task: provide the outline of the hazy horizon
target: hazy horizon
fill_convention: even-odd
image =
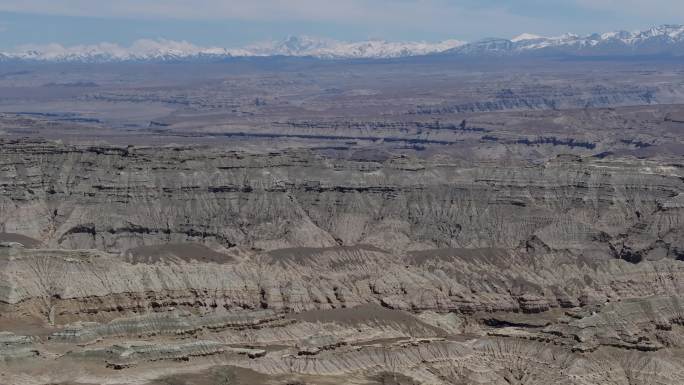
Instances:
[[[194,2],[149,0],[141,1],[124,0],[116,2],[73,0],[33,0],[23,1],[7,0],[0,5],[0,50],[12,50],[24,45],[60,44],[66,46],[95,44],[106,42],[127,46],[140,39],[187,41],[195,45],[234,48],[265,41],[280,40],[288,36],[302,35],[348,41],[379,39],[391,41],[439,41],[453,39],[472,41],[490,37],[511,38],[524,32],[552,36],[570,33],[585,34],[615,30],[640,30],[663,24],[678,24],[682,22],[677,15],[684,14],[684,3],[671,0],[656,0],[648,4],[635,0],[519,0],[456,0],[352,0],[344,2],[303,0],[264,0],[247,3],[236,1],[203,0]]]

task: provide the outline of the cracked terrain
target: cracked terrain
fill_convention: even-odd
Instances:
[[[684,69],[675,61],[528,60],[511,58],[506,64],[426,57],[383,61],[324,61],[302,58],[235,59],[220,63],[114,64],[103,65],[33,64],[20,71],[5,62],[0,86],[0,384],[126,384],[155,385],[274,384],[555,384],[676,385],[684,381]]]

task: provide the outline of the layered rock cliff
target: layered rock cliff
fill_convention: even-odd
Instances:
[[[139,246],[191,241],[229,248],[237,246],[269,250],[281,248],[368,244],[389,250],[402,251],[452,247],[468,248],[489,247],[510,249],[527,245],[584,254],[593,259],[620,257],[629,260],[666,257],[677,258],[681,252],[682,204],[682,170],[680,165],[644,160],[559,157],[540,164],[516,163],[507,164],[469,163],[440,156],[425,159],[398,155],[377,159],[329,157],[308,149],[267,153],[225,152],[219,149],[188,147],[141,148],[65,146],[46,142],[3,142],[0,170],[0,225],[4,233],[16,233],[36,239],[53,248],[92,248],[119,253]]]
[[[21,384],[271,383],[532,384],[678,384],[684,381],[684,312],[681,295],[684,290],[684,217],[682,165],[667,160],[569,155],[529,161],[493,162],[468,161],[440,152],[419,157],[379,149],[322,151],[302,148],[267,152],[191,146],[143,147],[100,145],[75,145],[23,140],[3,142],[0,151],[0,320],[0,383]]]

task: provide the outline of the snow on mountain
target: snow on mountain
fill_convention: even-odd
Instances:
[[[109,43],[103,43],[92,45],[81,45],[66,47],[59,44],[37,45],[24,45],[15,53],[5,53],[6,57],[20,59],[46,61],[81,61],[94,62],[140,60],[165,60],[206,55],[211,56],[224,56],[229,55],[229,51],[222,48],[209,48],[199,47],[184,41],[158,40],[143,39],[135,41],[130,47],[123,47],[117,44]]]
[[[678,56],[684,55],[684,25],[664,25],[644,31],[629,32],[625,31],[618,31],[581,36],[574,34],[566,34],[555,37],[546,37],[525,33],[510,40],[502,39],[489,39],[476,42],[446,51],[450,53],[468,55],[504,55],[553,53],[575,55],[647,55],[668,54]]]
[[[587,35],[566,34],[554,37],[546,37],[528,33],[524,33],[511,39],[488,39],[467,43],[457,40],[447,40],[435,43],[425,42],[393,42],[382,40],[372,40],[357,42],[347,42],[329,39],[321,39],[304,36],[292,36],[280,41],[265,42],[236,49],[197,46],[185,41],[141,39],[127,47],[110,43],[66,47],[58,44],[21,46],[17,51],[0,53],[0,60],[68,61],[93,62],[122,61],[157,61],[187,59],[265,56],[286,56],[313,57],[325,59],[361,59],[394,58],[442,53],[447,54],[474,56],[544,54],[585,55],[605,56],[614,55],[654,55],[665,54],[684,57],[684,25],[663,25],[643,31],[618,31]]]
[[[306,36],[291,36],[281,41],[272,41],[255,44],[248,46],[243,49],[245,56],[313,56],[314,53],[339,43],[337,41],[329,39],[319,39]]]
[[[320,58],[391,58],[422,55],[444,51],[466,43],[456,40],[449,40],[437,43],[417,42],[391,42],[380,40],[373,40],[361,42],[344,42],[328,39],[318,39],[305,36],[293,36],[281,41],[261,43],[237,49],[229,49],[217,47],[200,47],[184,41],[160,40],[145,39],[135,41],[130,47],[124,47],[117,44],[107,43],[66,47],[59,44],[37,45],[24,45],[15,52],[0,54],[3,58],[45,61],[78,61],[93,62],[147,60],[169,60],[205,57],[211,58],[261,56],[308,56]]]
[[[518,42],[522,41],[531,40],[544,39],[544,37],[534,34],[527,33],[523,33],[511,39],[512,42]]]
[[[246,51],[254,55],[270,56],[274,55],[295,56],[309,56],[321,58],[391,58],[422,55],[440,52],[466,44],[457,40],[448,40],[436,43],[418,42],[390,42],[382,40],[372,40],[360,42],[345,42],[327,39],[316,39],[304,36],[292,36],[280,42],[273,42],[247,47]]]

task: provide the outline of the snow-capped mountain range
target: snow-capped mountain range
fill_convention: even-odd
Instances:
[[[58,44],[35,46],[22,46],[15,52],[0,53],[0,58],[41,61],[57,61],[68,62],[72,61],[95,62],[122,61],[169,60],[200,58],[248,57],[283,56],[312,57],[326,59],[360,59],[393,58],[432,54],[455,48],[466,43],[456,40],[449,40],[437,43],[419,42],[390,42],[382,40],[371,40],[359,42],[345,42],[329,39],[320,39],[303,36],[293,36],[281,41],[260,43],[237,49],[214,47],[200,47],[184,41],[158,40],[143,39],[136,41],[129,47],[123,47],[117,44],[107,43],[66,47]]]
[[[444,53],[464,55],[500,55],[559,54],[583,56],[617,56],[640,55],[661,55],[684,56],[684,25],[664,25],[644,31],[629,32],[625,31],[620,31],[582,36],[574,34],[566,34],[555,37],[546,37],[525,33],[511,39],[487,39],[446,50]]]
[[[246,56],[273,56],[277,55],[288,56],[308,56],[331,59],[338,58],[392,58],[423,55],[441,52],[461,46],[467,43],[457,40],[448,40],[436,43],[418,42],[391,42],[383,40],[372,40],[357,42],[344,42],[328,39],[321,39],[293,36],[279,42],[273,42],[247,47],[244,52],[233,52],[234,55],[242,54]]]
[[[326,59],[366,59],[395,58],[436,54],[470,56],[515,55],[537,55],[552,54],[594,56],[629,55],[661,55],[684,56],[684,25],[664,25],[644,31],[629,32],[621,31],[582,36],[570,34],[554,37],[545,37],[529,33],[525,33],[511,39],[486,39],[470,43],[457,40],[448,40],[436,43],[424,42],[391,42],[383,40],[372,40],[357,42],[348,42],[299,36],[288,37],[284,40],[255,44],[237,49],[214,47],[202,47],[183,41],[142,39],[127,47],[109,43],[65,47],[58,44],[34,46],[24,46],[13,52],[0,53],[0,59],[9,60],[76,62],[145,61],[158,61],[211,58],[284,56],[311,57]]]

